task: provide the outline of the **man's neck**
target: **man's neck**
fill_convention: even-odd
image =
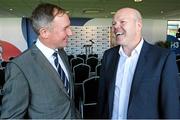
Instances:
[[[129,45],[125,46],[122,46],[123,50],[126,55],[130,57],[133,50],[135,49],[142,39],[143,38],[139,38],[137,42],[133,44],[128,46]]]

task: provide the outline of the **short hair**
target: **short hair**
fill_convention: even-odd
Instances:
[[[48,3],[42,3],[40,4],[36,7],[32,13],[31,20],[32,22],[32,26],[35,32],[39,35],[39,32],[40,28],[44,27],[48,27],[55,17],[56,15],[61,14],[62,14],[62,16],[64,15],[66,11],[60,7],[59,6]]]

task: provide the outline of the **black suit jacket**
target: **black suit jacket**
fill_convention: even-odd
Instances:
[[[144,41],[135,71],[132,83],[129,100],[128,110],[127,114],[127,118],[180,118],[180,107],[179,92],[178,88],[179,82],[178,72],[174,54],[172,54],[169,50],[155,46],[151,45],[145,41]],[[115,84],[116,74],[118,63],[120,56],[118,52],[120,45],[105,51],[103,58],[102,64],[101,75],[99,86],[99,94],[98,98],[99,116],[101,118],[112,118]]]

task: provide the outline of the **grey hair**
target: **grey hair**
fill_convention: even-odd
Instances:
[[[51,24],[53,20],[57,14],[61,14],[63,16],[65,14],[65,10],[56,5],[51,4],[47,3],[44,3],[40,4],[36,7],[32,13],[31,19],[32,21],[32,26],[35,32],[39,35],[39,30],[43,27],[50,27]]]

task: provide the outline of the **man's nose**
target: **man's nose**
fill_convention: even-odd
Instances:
[[[69,36],[73,35],[74,34],[72,30],[70,29],[68,29],[67,34]]]

